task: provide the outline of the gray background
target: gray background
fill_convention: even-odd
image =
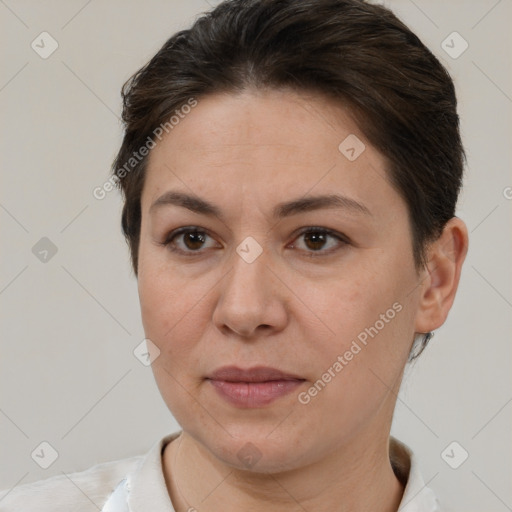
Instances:
[[[86,468],[97,463],[143,453],[160,437],[178,427],[159,394],[150,371],[132,353],[144,337],[139,314],[137,291],[119,224],[121,202],[116,190],[100,201],[93,197],[92,188],[103,185],[121,139],[120,88],[124,81],[145,63],[174,31],[187,27],[197,14],[211,6],[203,0],[142,1],[0,1],[2,64],[0,72],[1,142],[0,218],[2,238],[2,264],[0,270],[1,353],[0,364],[0,422],[1,442],[0,489]],[[449,511],[512,511],[511,462],[512,401],[511,370],[511,190],[511,35],[512,4],[510,0],[451,1],[391,0],[385,2],[413,29],[450,70],[458,91],[463,137],[468,156],[467,176],[458,211],[470,230],[470,247],[456,300],[448,320],[417,363],[408,368],[398,400],[392,433],[416,451],[425,480]],[[47,469],[39,468],[30,455],[45,440],[58,451],[58,459]],[[48,59],[41,58],[30,46],[46,30],[60,45]],[[454,440],[470,454],[467,460],[455,470],[440,455]],[[470,46],[457,58],[450,57],[441,43],[456,30]],[[451,39],[452,52],[461,49],[461,40]],[[46,237],[58,248],[54,256],[48,248]],[[456,446],[454,457],[460,457],[461,449]]]

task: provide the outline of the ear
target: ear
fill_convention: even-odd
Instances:
[[[420,288],[419,306],[416,314],[415,325],[416,332],[425,333],[438,328],[444,323],[452,306],[458,286],[462,267],[468,250],[468,234],[466,224],[460,219],[454,216],[446,224],[440,237],[429,246],[426,267],[422,273],[422,282]]]

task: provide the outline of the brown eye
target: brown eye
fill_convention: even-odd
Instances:
[[[192,250],[196,250],[201,248],[201,244],[204,244],[206,238],[205,234],[197,231],[192,232],[183,233],[183,241],[186,247]]]
[[[313,253],[320,253],[317,255],[327,255],[348,244],[348,240],[345,236],[323,228],[308,228],[300,233],[296,240],[303,238],[304,241],[305,251],[310,253],[309,256],[317,256]],[[294,247],[301,248],[300,245],[295,242],[291,245]]]
[[[322,249],[325,244],[328,237],[329,236],[324,233],[313,232],[309,232],[304,234],[304,240],[306,245],[311,249],[316,251]]]
[[[170,233],[162,244],[167,247],[172,251],[190,255],[195,255],[194,253],[200,254],[202,248],[204,249],[208,239],[214,240],[205,231],[192,227],[184,227],[176,230]]]

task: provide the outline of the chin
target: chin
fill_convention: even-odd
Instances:
[[[287,426],[287,432],[279,432],[276,428],[279,422],[274,422],[272,426],[250,425],[227,425],[225,430],[220,427],[216,431],[206,430],[212,432],[211,436],[204,436],[204,428],[198,435],[190,434],[221,462],[238,470],[260,473],[277,473],[295,469],[306,463],[307,454],[297,449],[309,451],[299,440],[302,436],[292,433]],[[311,450],[316,451],[311,446]]]

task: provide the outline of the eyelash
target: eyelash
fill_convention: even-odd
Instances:
[[[298,233],[294,240],[304,235],[311,234],[312,233],[331,237],[337,240],[341,243],[341,247],[328,250],[305,251],[305,255],[312,258],[330,255],[340,249],[344,246],[350,244],[350,240],[344,235],[328,229],[319,227],[307,227]],[[181,235],[191,233],[197,233],[202,235],[206,235],[211,238],[207,231],[199,227],[189,226],[173,230],[160,245],[167,247],[170,251],[181,254],[187,257],[194,257],[202,254],[201,250],[195,251],[178,249],[173,243],[174,239]]]

